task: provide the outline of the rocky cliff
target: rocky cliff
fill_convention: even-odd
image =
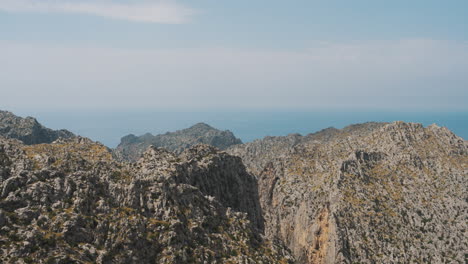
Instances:
[[[23,118],[17,116],[10,112],[0,110],[0,136],[17,139],[28,145],[46,143],[50,143],[60,138],[70,138],[75,136],[74,134],[66,130],[53,130],[45,127],[40,124],[35,118],[29,117]]]
[[[28,146],[14,140],[0,138],[0,258],[3,263],[292,263],[292,258],[281,242],[268,240],[262,236],[263,220],[259,203],[257,183],[255,177],[247,173],[239,158],[228,155],[208,146],[196,146],[177,156],[166,150],[150,147],[138,162],[130,164],[116,162],[106,147],[84,138],[79,137],[69,140],[60,140],[53,143]]]
[[[203,123],[198,123],[192,127],[174,132],[168,132],[164,134],[154,136],[150,134],[146,134],[139,137],[132,135],[128,135],[122,138],[121,142],[114,152],[117,158],[121,160],[135,161],[138,160],[142,153],[150,146],[162,147],[176,153],[180,153],[194,145],[205,144],[213,146],[223,150],[230,146],[243,143],[242,141],[234,136],[232,132],[228,131],[221,131]]]
[[[468,206],[468,143],[446,129],[433,125],[425,128],[419,124],[396,122],[389,124],[369,124],[354,126],[346,131],[336,131],[326,140],[308,140],[302,138],[286,148],[281,148],[281,154],[274,158],[267,148],[259,150],[259,146],[266,146],[264,142],[258,141],[253,148],[245,145],[237,147],[237,152],[255,173],[265,163],[262,171],[258,173],[260,198],[265,220],[265,230],[268,237],[281,239],[292,251],[299,263],[465,263],[468,250],[467,230]],[[238,150],[244,147],[244,153]]]

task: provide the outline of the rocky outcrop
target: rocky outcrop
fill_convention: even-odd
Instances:
[[[225,150],[230,154],[241,157],[244,163],[251,172],[257,175],[260,173],[271,160],[282,157],[287,157],[294,147],[309,142],[318,142],[325,143],[343,138],[351,135],[356,136],[363,136],[385,125],[386,123],[367,122],[367,123],[350,125],[340,130],[332,127],[324,129],[320,131],[303,136],[299,134],[291,134],[287,136],[278,136],[274,137],[270,136],[244,144],[234,145]]]
[[[4,111],[0,111],[0,136],[17,139],[28,145],[46,143],[50,143],[60,138],[71,138],[75,136],[74,134],[66,130],[53,130],[45,127],[40,124],[35,118],[29,117],[23,118],[17,116],[10,112]]]
[[[419,124],[396,122],[375,127],[363,133],[351,133],[326,141],[305,141],[290,148],[288,153],[271,160],[259,175],[259,192],[266,225],[265,230],[267,237],[281,239],[291,250],[299,263],[465,263],[468,248],[466,220],[468,216],[467,194],[468,178],[468,143],[444,128],[433,125],[426,128]]]
[[[17,141],[0,138],[0,257],[2,263],[250,263],[293,263],[293,259],[281,242],[264,239],[262,234],[263,222],[259,204],[256,179],[246,172],[239,158],[231,156],[208,146],[199,146],[189,149],[179,156],[165,150],[151,147],[138,162],[130,164],[116,162],[107,148],[84,138],[78,137],[70,140],[60,140],[50,144],[26,146]]]
[[[243,143],[242,141],[234,136],[232,132],[228,131],[221,131],[203,123],[198,123],[192,127],[174,132],[168,132],[164,134],[154,136],[148,133],[139,137],[131,134],[126,136],[121,139],[121,142],[114,152],[115,156],[120,160],[137,161],[141,155],[149,146],[162,147],[178,154],[191,147],[200,144],[205,144],[213,146],[223,150],[230,146]]]

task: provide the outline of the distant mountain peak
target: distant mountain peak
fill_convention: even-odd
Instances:
[[[180,153],[189,148],[196,145],[203,144],[209,145],[223,150],[233,145],[242,144],[241,140],[235,137],[231,131],[221,131],[205,123],[201,122],[187,128],[154,136],[148,133],[138,137],[132,135],[128,135],[122,138],[121,142],[114,152],[114,153],[119,159],[124,160],[137,161],[147,148],[152,145],[158,147],[162,147],[176,153]]]
[[[203,122],[199,122],[201,123],[197,123],[189,128],[187,129],[199,129],[214,130],[218,130],[209,125]]]
[[[50,143],[60,138],[71,138],[76,136],[72,132],[65,130],[54,130],[47,128],[42,125],[34,118],[29,116],[25,118],[17,116],[11,112],[5,111],[0,110],[0,135],[9,138],[17,139],[28,145],[38,144],[45,143]]]

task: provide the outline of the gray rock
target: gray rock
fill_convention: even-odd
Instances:
[[[2,227],[6,225],[7,223],[7,219],[5,214],[3,210],[0,210],[0,227]]]

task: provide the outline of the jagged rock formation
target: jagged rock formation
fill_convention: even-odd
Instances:
[[[17,116],[10,112],[0,110],[0,136],[17,139],[28,145],[46,143],[50,143],[60,138],[71,138],[75,136],[74,134],[66,130],[53,130],[45,127],[40,124],[35,118],[29,117],[23,118]]]
[[[367,134],[378,128],[383,127],[386,123],[367,122],[367,123],[350,125],[340,130],[332,127],[324,129],[320,131],[303,136],[299,134],[291,134],[287,136],[270,136],[244,144],[234,145],[228,148],[227,152],[233,155],[240,156],[250,171],[257,175],[260,173],[271,160],[281,157],[287,157],[291,151],[295,146],[309,142],[319,142],[326,143],[336,139],[346,137],[351,135],[356,136],[362,136]]]
[[[389,124],[377,124],[354,126],[352,133],[343,133],[339,131],[327,140],[304,140],[285,150],[276,158],[271,159],[259,174],[259,192],[266,225],[265,232],[268,237],[281,239],[292,251],[299,263],[465,263],[468,250],[467,227],[468,209],[467,198],[468,174],[468,143],[446,129],[433,125],[426,128],[419,124],[397,122]],[[258,166],[264,164],[269,157],[257,148],[264,142],[257,142],[255,147],[246,148],[243,159],[247,160],[251,171],[258,171]],[[257,165],[254,157],[258,157]]]
[[[259,203],[256,179],[245,171],[240,159],[206,146],[194,147],[177,156],[165,150],[151,147],[138,162],[130,164],[116,162],[107,148],[84,138],[79,137],[69,140],[59,140],[51,144],[25,146],[18,141],[0,138],[0,262],[7,263],[294,263],[292,258],[281,242],[265,240],[262,235],[263,221]]]
[[[174,132],[168,132],[164,134],[154,136],[148,133],[139,137],[131,134],[126,136],[121,139],[121,142],[114,152],[115,156],[120,160],[134,161],[138,160],[143,152],[150,146],[162,147],[176,153],[180,153],[194,145],[205,144],[213,146],[223,150],[230,146],[243,143],[242,141],[234,136],[232,132],[228,131],[221,131],[203,123],[198,123],[192,127]]]

